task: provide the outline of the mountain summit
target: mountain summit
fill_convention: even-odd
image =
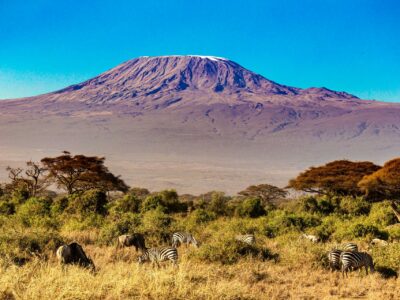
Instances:
[[[270,101],[277,103],[295,98],[299,101],[310,100],[349,99],[358,99],[354,96],[343,92],[337,92],[324,88],[318,88],[302,89],[279,84],[251,71],[228,59],[211,56],[203,56],[190,55],[186,56],[174,56],[140,57],[126,62],[102,74],[82,83],[76,84],[55,92],[31,98],[32,103],[37,101],[43,103],[49,110],[55,105],[58,110],[64,104],[71,108],[71,101],[75,103],[79,110],[79,104],[96,105],[122,105],[126,109],[135,111],[165,108],[170,106],[201,105],[207,105],[219,103],[228,103],[232,105],[247,103],[254,104]]]
[[[400,105],[359,99],[349,93],[332,91],[326,88],[313,88],[303,89],[279,84],[251,71],[228,59],[209,56],[179,56],[140,57],[126,62],[91,79],[51,93],[28,98],[0,101],[0,157],[29,157],[33,159],[56,154],[65,149],[76,152],[105,155],[129,182],[153,188],[179,188],[179,190],[204,192],[213,188],[229,191],[241,190],[250,184],[266,181],[283,186],[291,176],[311,165],[337,159],[371,160],[380,163],[397,155],[400,144]]]
[[[175,94],[184,91],[196,93],[200,91],[208,94],[221,93],[231,94],[238,93],[253,93],[265,95],[295,95],[301,90],[278,84],[248,70],[236,63],[227,59],[210,56],[192,56],[176,56],[142,57],[128,61],[100,75],[81,84],[71,86],[59,92],[63,93],[80,90],[91,91],[97,91],[102,90],[102,94],[107,95],[112,99],[131,99],[156,95]]]

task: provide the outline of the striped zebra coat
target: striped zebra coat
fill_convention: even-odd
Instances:
[[[247,234],[243,235],[236,235],[235,238],[236,240],[250,245],[254,245],[256,241],[255,238],[256,237],[252,234]]]
[[[367,253],[365,252],[357,252],[345,251],[341,253],[340,258],[341,263],[342,267],[342,272],[343,278],[345,274],[347,277],[347,272],[350,270],[360,269],[360,272],[362,267],[365,267],[366,272],[368,275],[368,267],[373,274],[374,270],[374,266],[372,257]]]
[[[182,244],[186,244],[187,247],[189,244],[193,244],[196,247],[200,246],[199,245],[198,241],[196,240],[192,234],[185,232],[175,232],[172,236],[172,247],[176,248],[178,246]]]
[[[159,262],[161,262],[169,260],[173,263],[173,265],[177,266],[178,257],[178,253],[176,248],[166,247],[162,247],[160,248],[147,248],[144,250],[142,255],[138,257],[138,260],[139,264],[143,264],[144,262],[149,261],[153,264],[156,264],[159,268]]]
[[[341,246],[343,247],[341,247],[343,251],[347,251],[358,252],[358,248],[357,244],[350,242],[348,243],[346,243]]]
[[[340,256],[343,251],[339,249],[333,249],[328,253],[328,257],[329,265],[332,271],[335,270],[340,270],[341,264]]]

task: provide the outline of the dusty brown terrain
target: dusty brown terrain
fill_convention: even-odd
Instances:
[[[167,57],[147,57],[131,60],[88,81],[53,93],[34,97],[0,102],[0,169],[9,164],[17,165],[28,159],[39,159],[47,155],[55,155],[65,150],[106,156],[108,165],[131,185],[147,187],[151,189],[175,188],[180,192],[198,193],[216,189],[233,193],[255,183],[268,182],[283,186],[289,178],[308,166],[335,159],[347,158],[358,160],[370,160],[381,163],[397,155],[400,144],[400,105],[362,100],[343,92],[337,92],[322,88],[299,89],[278,84],[252,72],[231,61],[213,57],[171,56]],[[4,179],[6,172],[0,172],[0,179]]]

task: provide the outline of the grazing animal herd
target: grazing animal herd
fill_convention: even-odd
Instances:
[[[175,232],[171,238],[172,246],[168,246],[156,248],[146,248],[145,239],[143,235],[138,233],[121,235],[117,239],[116,250],[126,247],[135,247],[136,251],[141,251],[141,255],[138,258],[138,263],[142,264],[147,261],[154,265],[160,266],[159,262],[170,261],[176,267],[178,263],[178,254],[177,247],[184,244],[188,247],[191,244],[197,248],[200,244],[191,233],[185,232]],[[368,275],[368,268],[372,274],[374,271],[374,264],[371,255],[365,252],[360,252],[357,244],[351,242],[342,245],[335,248],[328,252],[328,256],[329,266],[332,271],[337,270],[341,270],[343,277],[350,271],[365,268]],[[67,245],[60,246],[56,252],[56,256],[61,265],[75,264],[88,269],[95,271],[95,266],[91,258],[87,256],[82,247],[78,243],[74,242]],[[256,241],[254,234],[235,235],[236,241],[250,245],[254,245]],[[300,238],[304,238],[314,243],[319,242],[319,239],[315,236],[302,233]],[[378,245],[385,246],[388,242],[377,239],[373,239],[370,245]]]
[[[159,262],[170,261],[176,266],[178,261],[178,252],[176,248],[182,244],[188,245],[192,243],[195,247],[199,247],[199,243],[192,234],[185,232],[177,232],[172,235],[172,247],[146,248],[145,239],[143,235],[138,233],[121,235],[117,239],[117,243],[116,250],[126,247],[135,247],[136,251],[140,250],[142,253],[138,258],[138,263],[141,264],[148,261],[159,266]],[[63,245],[58,248],[56,252],[56,256],[61,265],[75,264],[85,268],[88,268],[94,271],[95,267],[93,262],[85,253],[82,247],[78,243],[74,242],[67,245]]]
[[[347,276],[348,271],[359,269],[361,271],[361,267],[365,267],[366,272],[368,275],[368,270],[369,268],[372,274],[374,271],[374,264],[371,255],[365,252],[359,252],[358,247],[355,243],[347,243],[342,245],[341,249],[335,249],[331,250],[328,254],[328,259],[330,267],[332,271],[337,270],[341,270],[343,276]]]

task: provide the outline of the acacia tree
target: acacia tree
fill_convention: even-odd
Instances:
[[[249,197],[257,198],[261,200],[262,205],[269,205],[278,200],[286,197],[287,193],[285,190],[275,186],[267,184],[262,184],[258,185],[252,185],[248,187],[244,190],[239,192],[238,194],[242,196]]]
[[[116,176],[109,171],[104,165],[105,158],[103,157],[79,155],[72,156],[69,151],[64,151],[62,155],[55,157],[47,157],[40,160],[47,169],[49,173],[48,179],[57,184],[58,188],[64,189],[68,194],[72,194],[92,189],[98,189],[106,192],[109,191],[119,191],[126,192],[129,188],[119,176]]]
[[[385,198],[393,200],[391,206],[400,223],[400,209],[395,202],[400,203],[400,158],[396,158],[386,162],[382,168],[371,174],[362,178],[358,184],[359,188],[365,193],[366,197],[372,200],[380,200]]]
[[[31,161],[26,162],[27,167],[24,171],[22,168],[15,168],[7,167],[8,175],[12,182],[8,186],[9,190],[23,189],[27,192],[29,197],[33,197],[37,195],[48,187],[49,183],[45,175],[47,169],[38,163]]]
[[[400,158],[396,158],[385,163],[383,167],[375,172],[364,177],[359,181],[358,185],[362,191],[366,194],[367,197],[379,197],[396,198],[400,198]]]
[[[336,194],[356,196],[362,194],[362,192],[358,185],[358,183],[364,176],[369,175],[380,169],[381,167],[370,162],[366,161],[358,162],[354,162],[346,160],[337,160],[318,167],[312,167],[301,173],[294,179],[290,180],[288,187],[293,189],[322,194]]]

